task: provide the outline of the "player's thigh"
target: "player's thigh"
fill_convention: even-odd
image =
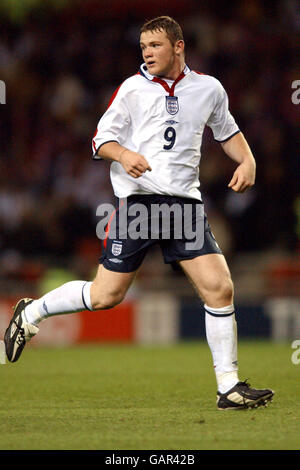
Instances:
[[[226,297],[231,298],[233,295],[233,283],[232,283],[230,271],[225,258],[222,254],[213,253],[204,255],[188,260],[181,260],[179,263],[185,273],[201,297],[206,300],[209,295],[209,298]]]
[[[136,275],[137,271],[121,273],[123,272],[115,272],[107,269],[101,264],[100,264],[95,278],[91,287],[91,300],[93,308],[103,309],[110,308],[123,300]]]

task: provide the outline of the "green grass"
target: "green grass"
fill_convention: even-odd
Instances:
[[[273,344],[269,342],[239,342],[240,379],[248,378],[254,387],[272,387],[276,393],[272,404],[266,408],[242,411],[219,411],[216,407],[216,384],[209,351],[206,342],[185,343],[166,347],[113,346],[99,345],[54,349],[27,347],[18,363],[0,366],[0,450],[159,450],[262,450],[287,450],[300,449],[300,366],[291,363],[291,344]]]

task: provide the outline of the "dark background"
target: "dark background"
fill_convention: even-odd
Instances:
[[[102,250],[96,235],[96,207],[103,202],[114,202],[109,176],[109,163],[91,161],[91,141],[98,122],[114,90],[125,78],[136,73],[142,60],[139,48],[139,30],[144,21],[163,14],[173,16],[182,26],[186,43],[186,61],[190,68],[214,76],[220,80],[229,95],[230,109],[251,147],[257,161],[257,181],[254,188],[240,196],[226,188],[235,167],[212,137],[210,130],[205,131],[202,149],[201,187],[209,217],[218,234],[218,240],[230,258],[240,253],[253,254],[282,251],[290,260],[299,259],[300,207],[299,190],[299,106],[292,103],[292,81],[300,79],[299,54],[300,8],[296,1],[176,1],[71,1],[41,2],[32,0],[27,2],[0,1],[0,79],[6,83],[6,104],[0,105],[0,278],[7,289],[7,280],[39,279],[46,266],[70,266],[85,276],[90,275]]]

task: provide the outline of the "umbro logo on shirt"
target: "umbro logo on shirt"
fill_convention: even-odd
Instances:
[[[173,125],[178,123],[178,121],[172,120],[168,120],[164,122],[167,124]]]

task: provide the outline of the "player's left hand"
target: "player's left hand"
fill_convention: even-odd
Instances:
[[[239,165],[235,171],[231,180],[227,186],[236,192],[242,193],[254,185],[255,179],[255,165],[249,162],[244,162]]]

